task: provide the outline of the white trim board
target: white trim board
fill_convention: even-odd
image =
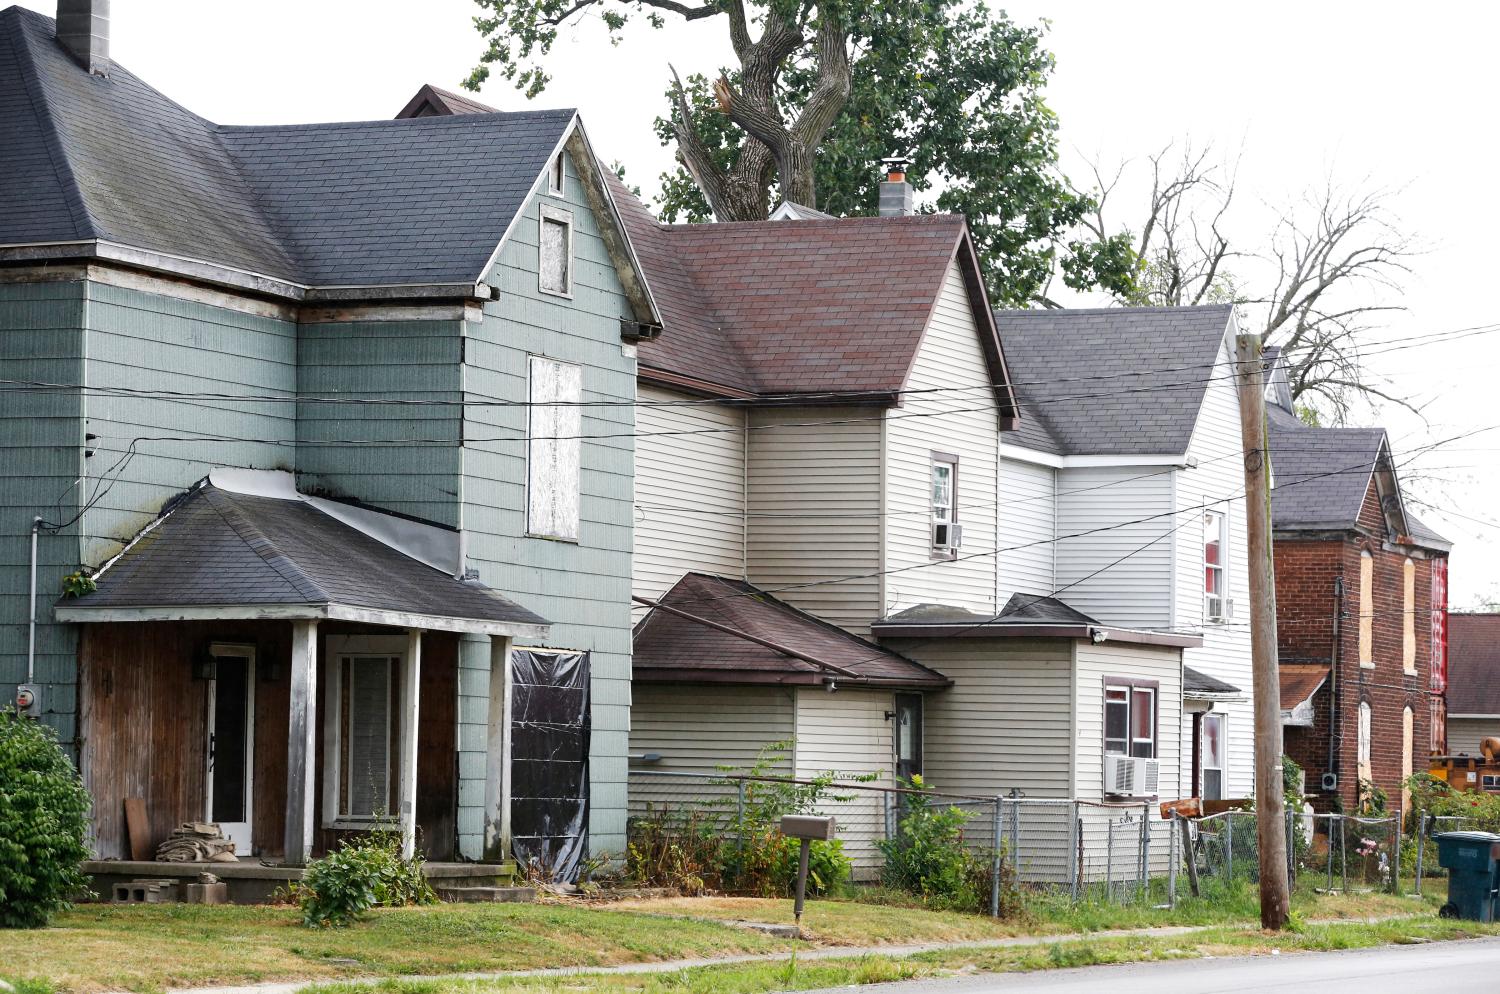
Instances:
[[[1157,466],[1183,469],[1197,467],[1196,457],[1181,453],[1126,455],[1056,455],[1002,442],[1000,446],[1000,459],[1034,464],[1056,469],[1061,468]]]
[[[59,622],[94,623],[157,621],[237,620],[341,620],[393,627],[507,636],[515,638],[545,639],[550,631],[550,624],[513,623],[420,614],[336,604],[245,604],[214,606],[158,606],[103,608],[62,605],[54,607],[54,620]]]

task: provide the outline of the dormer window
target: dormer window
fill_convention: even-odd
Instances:
[[[539,254],[539,289],[544,293],[561,296],[572,296],[572,240],[573,220],[572,213],[543,204],[540,209]]]
[[[548,193],[555,196],[561,196],[564,191],[565,169],[565,160],[564,153],[559,151],[549,163],[548,172]]]

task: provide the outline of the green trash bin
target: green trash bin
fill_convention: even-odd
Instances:
[[[1439,849],[1439,865],[1449,870],[1449,900],[1439,911],[1442,917],[1488,922],[1497,921],[1497,902],[1500,898],[1500,835],[1477,831],[1439,833],[1434,837]]]

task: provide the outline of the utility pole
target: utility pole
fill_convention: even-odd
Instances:
[[[1287,922],[1289,911],[1288,865],[1282,759],[1283,747],[1280,705],[1274,577],[1271,531],[1269,469],[1261,338],[1256,334],[1239,334],[1236,339],[1237,376],[1244,455],[1246,517],[1247,521],[1255,729],[1255,787],[1262,928],[1280,931]]]

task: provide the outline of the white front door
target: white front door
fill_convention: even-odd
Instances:
[[[205,820],[218,824],[225,836],[234,841],[236,855],[250,855],[253,789],[255,659],[253,646],[214,644],[209,650],[214,664],[208,690],[206,805]]]

